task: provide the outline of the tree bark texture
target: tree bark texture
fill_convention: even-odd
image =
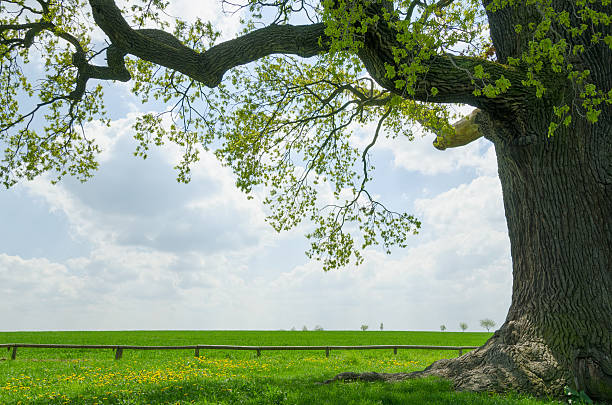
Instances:
[[[612,126],[609,120],[602,120],[595,125],[582,121],[551,138],[540,137],[538,141],[528,145],[517,145],[494,139],[511,246],[513,266],[513,284],[512,303],[505,323],[483,347],[457,359],[435,362],[424,374],[451,378],[459,389],[494,391],[516,390],[546,395],[560,395],[566,385],[585,391],[594,399],[612,400],[612,184],[610,135]],[[547,124],[545,117],[534,117],[534,121],[540,122],[544,134]]]
[[[550,108],[545,97],[540,103],[527,103],[517,112],[523,115],[515,123],[492,111],[489,116],[487,136],[495,145],[511,247],[513,267],[513,284],[512,303],[505,323],[483,347],[456,360],[433,365],[427,373],[450,377],[459,388],[482,390],[524,390],[545,395],[560,395],[565,385],[584,391],[595,399],[612,401],[612,116],[610,108],[604,109],[598,122],[593,125],[575,113],[571,127],[558,129],[553,137],[546,136],[550,119]],[[513,25],[533,18],[533,13],[510,8],[489,15],[495,48],[501,50],[500,59],[518,55],[521,49],[507,47],[508,37]],[[593,48],[578,62],[595,73],[592,78],[601,89],[609,90],[612,77],[610,69],[611,53],[609,48],[602,46]],[[567,89],[559,88],[560,94],[550,94],[553,100],[563,100]],[[559,0],[556,7],[563,7]]]
[[[475,99],[465,101],[482,109],[475,120],[483,133],[495,145],[511,247],[513,270],[512,302],[505,323],[484,346],[459,358],[438,361],[422,372],[393,374],[363,373],[341,373],[336,379],[386,380],[390,381],[432,375],[452,380],[456,389],[480,391],[519,391],[544,396],[561,396],[565,386],[584,391],[595,400],[612,402],[612,108],[605,106],[597,123],[591,124],[575,110],[570,127],[558,128],[554,136],[548,137],[548,126],[553,118],[552,106],[565,102],[571,105],[574,92],[566,77],[550,73],[548,92],[541,100],[531,97],[520,98],[520,92],[491,101]],[[488,15],[498,60],[503,63],[510,57],[520,57],[530,38],[514,34],[514,25],[537,21],[540,16],[535,7],[508,7]],[[606,92],[612,88],[612,53],[606,45],[591,46],[575,63],[592,72],[591,81]],[[557,10],[572,10],[572,2],[552,1]],[[378,70],[372,63],[376,56],[367,55],[364,62],[374,76]],[[587,32],[583,37],[567,38],[568,42],[589,43]],[[466,81],[459,80],[450,85],[457,87]],[[364,54],[377,52],[370,48]]]

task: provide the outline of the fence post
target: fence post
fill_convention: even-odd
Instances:
[[[397,355],[397,347],[394,347],[394,355]]]
[[[328,347],[326,347],[326,357],[329,358],[330,352],[330,348]]]
[[[115,360],[118,360],[122,358],[123,348],[117,346],[115,356]]]
[[[195,353],[194,355],[195,357],[199,357],[199,348],[196,347],[195,349]]]
[[[12,349],[11,360],[15,360],[16,358],[17,350],[17,346],[13,346]]]
[[[261,355],[261,351],[258,347],[258,349],[256,349],[257,355],[257,357],[260,357]]]
[[[459,349],[459,356],[462,356],[463,352],[463,349]]]

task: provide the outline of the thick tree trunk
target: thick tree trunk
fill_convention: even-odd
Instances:
[[[593,399],[612,401],[612,127],[608,116],[595,125],[581,122],[551,138],[538,137],[530,144],[494,137],[507,221],[513,262],[513,286],[512,303],[505,323],[484,346],[458,358],[438,361],[422,372],[399,374],[341,374],[336,379],[395,380],[433,375],[452,380],[457,389],[464,390],[504,392],[512,390],[546,396],[562,396],[565,385],[585,392]],[[530,125],[545,131],[549,120],[535,116]]]
[[[441,361],[431,366],[426,373],[451,378],[459,389],[504,391],[511,389],[545,395],[560,395],[565,385],[586,391],[592,398],[612,400],[612,154],[611,141],[612,127],[607,118],[594,125],[579,121],[572,129],[551,138],[538,137],[539,142],[521,146],[496,140],[495,144],[513,260],[513,288],[512,303],[505,323],[483,347],[456,360]],[[547,127],[548,120],[540,119],[542,126]]]
[[[547,93],[543,99],[510,102],[502,97],[497,105],[473,103],[485,111],[481,118],[476,117],[482,131],[495,144],[513,261],[513,286],[512,303],[505,323],[484,346],[459,358],[436,362],[421,373],[356,377],[392,380],[424,375],[435,375],[453,380],[457,389],[481,391],[504,391],[513,390],[540,395],[562,396],[564,385],[584,391],[594,399],[612,401],[612,108],[605,106],[596,124],[588,123],[576,109],[572,109],[573,121],[569,128],[559,128],[553,137],[546,136],[552,118],[552,105],[574,104],[575,87],[562,75],[542,72],[541,76],[547,78]],[[509,57],[519,57],[531,39],[527,34],[516,36],[514,25],[540,21],[541,15],[535,6],[505,7],[488,15],[492,39],[500,62],[505,63]],[[607,92],[612,84],[612,68],[609,48],[603,44],[589,47],[577,63],[591,71],[591,81]],[[572,11],[572,1],[555,0],[555,9]],[[571,42],[588,44],[592,33],[586,32],[583,37],[566,39]],[[492,0],[483,0],[485,7]],[[610,30],[602,26],[596,29]]]

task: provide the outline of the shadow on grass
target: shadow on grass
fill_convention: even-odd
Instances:
[[[327,385],[317,385],[318,380],[302,378],[252,378],[223,380],[207,379],[187,381],[162,386],[146,384],[129,393],[119,391],[105,395],[100,392],[90,392],[66,399],[41,399],[30,402],[35,405],[69,403],[84,404],[239,404],[385,404],[420,405],[424,404],[459,405],[475,404],[490,405],[526,405],[559,404],[554,401],[544,401],[512,394],[502,395],[482,393],[454,392],[449,382],[431,378],[412,380],[399,383],[338,382]]]

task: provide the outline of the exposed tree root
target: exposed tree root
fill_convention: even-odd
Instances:
[[[423,377],[434,376],[452,381],[455,389],[461,391],[494,392],[523,392],[542,397],[560,397],[564,395],[564,387],[568,386],[585,391],[594,399],[601,401],[611,401],[612,377],[602,365],[592,358],[577,360],[573,378],[570,371],[560,365],[546,344],[535,341],[512,341],[511,325],[506,324],[504,328],[496,333],[485,345],[458,358],[436,361],[424,370],[410,373],[379,373],[373,372],[359,373],[347,372],[341,373],[322,383],[326,384],[336,381],[377,381],[394,382]]]

